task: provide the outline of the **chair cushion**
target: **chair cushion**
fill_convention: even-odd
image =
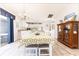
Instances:
[[[49,47],[49,44],[39,44],[39,48],[45,47]]]
[[[39,47],[39,44],[31,44],[27,46],[25,47]]]
[[[31,44],[25,47],[36,47],[40,48],[45,47],[49,47],[49,44]]]

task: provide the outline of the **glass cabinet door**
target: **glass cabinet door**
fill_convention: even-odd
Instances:
[[[59,24],[58,31],[59,32],[61,32],[61,26]]]
[[[70,36],[71,30],[71,24],[70,23],[66,23],[65,26],[65,31],[64,29],[65,33],[64,31],[65,35],[65,40],[64,40],[68,45],[69,43]]]
[[[0,18],[0,46],[2,46],[8,44],[9,34],[9,21],[7,17],[3,16],[1,17]]]

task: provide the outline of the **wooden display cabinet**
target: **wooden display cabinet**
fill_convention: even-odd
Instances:
[[[58,24],[58,41],[62,43],[71,48],[78,48],[79,44],[78,46],[78,42],[79,36],[78,37],[79,31],[79,21],[69,21],[64,23]],[[61,32],[60,30],[61,28]]]
[[[60,24],[58,24],[58,42],[59,40],[62,44],[63,43],[64,31],[63,33],[64,25],[63,23]]]

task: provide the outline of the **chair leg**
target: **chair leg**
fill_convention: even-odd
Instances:
[[[32,47],[24,49],[27,51],[25,52],[27,56],[37,56],[37,52],[38,54],[37,49],[38,48],[30,48]]]
[[[49,44],[49,55],[52,56],[52,46],[53,45]]]

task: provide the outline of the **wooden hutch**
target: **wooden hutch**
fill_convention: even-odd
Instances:
[[[79,39],[78,41],[79,37],[79,21],[66,21],[68,22],[58,24],[57,27],[58,25],[58,41],[62,43],[71,48],[79,48],[79,41],[78,43]]]

